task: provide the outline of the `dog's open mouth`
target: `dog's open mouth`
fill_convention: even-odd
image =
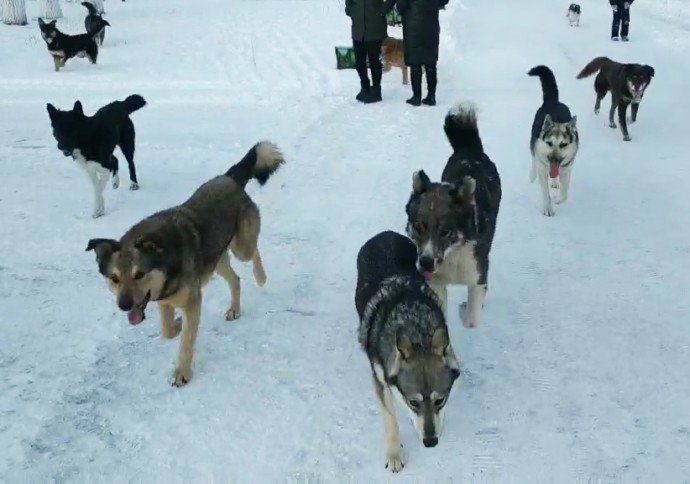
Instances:
[[[131,325],[138,325],[145,320],[145,312],[146,306],[150,299],[151,295],[150,290],[145,297],[142,302],[132,308],[127,314],[128,320]]]

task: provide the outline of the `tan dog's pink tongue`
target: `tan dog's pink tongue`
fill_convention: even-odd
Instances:
[[[143,322],[145,318],[145,314],[144,313],[141,309],[137,308],[128,311],[127,316],[130,324],[133,325],[137,325]]]
[[[550,169],[549,174],[550,178],[557,178],[559,175],[559,170],[560,166],[559,165],[555,163],[551,163],[550,165]]]

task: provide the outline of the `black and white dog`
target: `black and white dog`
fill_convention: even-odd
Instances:
[[[113,155],[114,147],[119,146],[128,163],[130,179],[130,191],[139,189],[134,162],[135,140],[135,129],[129,115],[145,106],[146,102],[142,96],[136,94],[127,97],[124,101],[115,101],[102,107],[92,116],[85,116],[81,101],[76,101],[72,110],[63,111],[48,103],[47,109],[51,122],[53,135],[57,142],[58,149],[66,156],[71,156],[86,172],[93,185],[94,195],[94,207],[92,216],[96,218],[105,215],[103,193],[111,173],[113,177],[113,188],[117,189],[119,185],[118,159]]]
[[[579,22],[581,13],[581,9],[580,5],[575,3],[571,3],[568,9],[566,16],[568,19],[570,26],[579,26]]]
[[[97,9],[90,1],[85,1],[80,3],[87,8],[88,12],[87,16],[85,18],[85,27],[87,32],[93,34],[94,39],[98,44],[99,46],[103,44],[105,33],[105,27],[110,26],[109,22],[102,18],[102,14]]]

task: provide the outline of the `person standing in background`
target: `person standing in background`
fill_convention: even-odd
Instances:
[[[630,7],[634,0],[609,0],[613,14],[611,34],[611,41],[619,41],[619,31],[620,33],[620,40],[626,42],[629,40],[628,35],[629,31],[630,13]]]
[[[381,90],[381,82],[383,67],[380,59],[382,42],[387,36],[387,29],[386,14],[393,8],[394,0],[388,0],[384,6],[384,0],[346,0],[345,7],[345,14],[350,17],[352,24],[352,37],[356,68],[360,81],[361,88],[355,99],[364,103],[373,103],[382,101]],[[368,76],[367,59],[371,73],[371,82]]]
[[[423,103],[432,107],[436,104],[437,66],[439,47],[440,26],[439,21],[439,10],[444,9],[450,0],[394,0],[401,15],[403,26],[403,38],[405,62],[410,68],[413,96],[405,102],[414,106],[419,106]],[[422,67],[426,73],[427,87],[427,96],[422,100],[421,95]]]

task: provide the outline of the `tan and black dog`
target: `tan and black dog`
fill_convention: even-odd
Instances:
[[[266,283],[266,276],[257,243],[260,230],[260,210],[246,192],[244,187],[253,178],[262,186],[285,161],[276,144],[264,140],[252,147],[242,160],[233,166],[224,174],[211,179],[202,185],[182,204],[153,214],[133,226],[119,239],[90,239],[86,251],[94,250],[99,270],[106,280],[109,288],[116,296],[118,308],[127,312],[129,322],[135,326],[145,320],[145,309],[150,301],[158,302],[163,336],[171,339],[181,333],[178,363],[174,373],[172,384],[179,387],[189,382],[192,376],[191,366],[202,306],[202,289],[215,272],[228,283],[231,294],[231,304],[225,315],[227,321],[235,319],[240,316],[240,279],[231,267],[229,251],[241,261],[252,261],[255,281],[260,287]],[[180,308],[184,315],[184,324],[175,320],[175,308]]]
[[[617,127],[614,118],[614,111],[618,108],[618,118],[621,132],[625,141],[631,141],[628,131],[626,115],[628,105],[632,105],[631,110],[631,123],[636,121],[639,107],[645,92],[655,74],[654,68],[649,65],[645,65],[634,63],[621,63],[614,61],[607,57],[596,57],[583,68],[576,78],[583,79],[598,72],[594,82],[594,89],[596,93],[596,99],[594,109],[595,114],[599,114],[601,101],[606,95],[611,90],[612,102],[609,114],[609,125],[612,129]]]

